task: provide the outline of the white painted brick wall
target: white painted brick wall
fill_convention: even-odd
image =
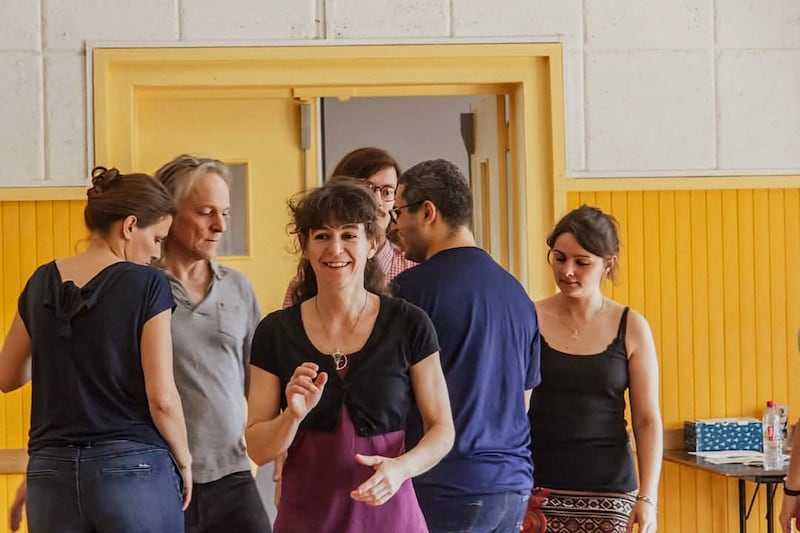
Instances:
[[[450,33],[450,1],[444,0],[325,0],[325,13],[329,30],[328,38],[337,39],[356,39],[367,38],[386,39],[434,37],[448,37]]]
[[[39,2],[28,0],[1,0],[0,5],[0,50],[41,50],[41,16]]]
[[[43,4],[45,45],[47,49],[62,50],[82,50],[86,41],[166,41],[178,39],[178,12],[176,0],[40,0]]]
[[[43,123],[41,99],[42,95],[42,85],[41,62],[38,54],[21,52],[0,52],[0,92],[4,100],[0,108],[0,157],[5,165],[0,180],[12,180],[16,182],[41,179],[43,175]]]
[[[631,169],[654,171],[710,168],[713,163],[714,132],[713,127],[713,89],[711,67],[711,53],[704,51],[642,51],[638,52],[596,52],[587,56],[587,82],[586,131],[588,168],[598,171],[626,171]]]
[[[85,42],[211,42],[328,39],[376,39],[400,43],[407,39],[487,38],[510,37],[563,42],[568,174],[610,173],[647,175],[666,170],[679,173],[733,173],[753,168],[800,174],[800,2],[795,0],[419,0],[57,0],[1,0],[0,5],[0,90],[7,100],[0,108],[0,154],[9,166],[0,178],[0,185],[18,185],[33,180],[84,183],[86,171]]]
[[[751,49],[770,48],[800,48],[800,1],[794,0],[716,0],[717,10],[716,22],[718,46],[725,48]]]
[[[315,38],[317,30],[315,22],[316,10],[316,0],[183,0],[180,4],[180,23],[182,40],[224,41],[228,40],[307,39]]]
[[[782,50],[756,51],[724,51],[718,60],[719,110],[719,157],[721,166],[736,169],[766,169],[777,170],[791,168],[800,168],[800,50],[786,51]]]
[[[46,54],[44,68],[46,142],[45,151],[45,166],[48,178],[57,183],[79,183],[88,177],[87,161],[86,118],[86,90],[85,55],[77,52],[56,51]]]
[[[571,171],[586,171],[585,128],[584,56],[582,50],[566,49],[563,54],[564,102],[565,131],[567,151],[567,168]]]
[[[512,36],[535,36],[543,38],[552,37],[554,41],[561,42],[569,48],[581,47],[582,40],[582,13],[580,0],[508,0],[501,2],[494,0],[453,0],[453,35],[459,37]]]
[[[712,2],[692,0],[590,0],[585,2],[586,40],[587,48],[594,50],[648,50],[709,48],[713,41],[713,15],[711,11]]]

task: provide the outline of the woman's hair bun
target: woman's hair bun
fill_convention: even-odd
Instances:
[[[109,168],[98,166],[93,168],[91,175],[92,187],[87,192],[87,196],[92,197],[104,193],[112,183],[119,178],[120,174],[117,168]]]

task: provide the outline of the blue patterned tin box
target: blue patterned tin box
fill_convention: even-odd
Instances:
[[[684,442],[686,451],[709,451],[742,450],[762,451],[762,422],[754,418],[721,418],[719,419],[712,419],[685,421],[684,426]]]

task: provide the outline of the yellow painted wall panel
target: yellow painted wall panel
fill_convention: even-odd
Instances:
[[[695,375],[694,366],[690,363],[693,359],[693,339],[691,334],[694,316],[692,306],[685,305],[691,298],[691,287],[685,287],[685,280],[691,280],[692,275],[690,258],[692,253],[691,232],[691,219],[689,215],[690,191],[675,191],[676,214],[674,218],[675,226],[675,255],[671,263],[675,271],[675,284],[672,291],[680,305],[678,309],[675,334],[676,341],[676,352],[661,350],[661,356],[665,365],[673,365],[678,368],[683,379],[677,379],[678,410],[677,419],[691,418],[694,414],[695,404],[694,389]],[[662,371],[662,384],[661,395],[667,402],[669,397],[667,385],[677,382],[665,378]]]
[[[619,258],[618,277],[618,281],[612,285],[613,289],[610,294],[613,299],[621,301],[629,301],[629,293],[627,284],[621,282],[629,268],[629,254],[626,253],[626,247],[627,239],[626,228],[619,227],[621,246]],[[627,194],[612,195],[611,204],[608,210],[613,213],[622,212],[627,212]]]
[[[720,309],[724,325],[724,351],[727,362],[725,369],[726,394],[725,403],[726,407],[734,412],[743,412],[743,390],[741,362],[740,293],[740,272],[738,238],[738,232],[733,230],[738,227],[738,193],[734,190],[724,190],[722,194],[722,209],[720,227],[725,229],[721,232],[721,258],[723,267],[720,272],[724,291],[724,304]],[[712,414],[717,416],[722,412]]]
[[[675,212],[675,194],[663,194],[659,200],[657,211],[652,213],[651,217],[656,225],[651,231],[659,232],[659,256],[647,254],[648,262],[653,263],[659,273],[658,296],[651,298],[661,307],[660,318],[660,331],[677,331],[679,318],[678,314],[677,273],[674,260],[669,259],[675,257],[677,227]],[[671,417],[679,417],[685,403],[693,403],[693,391],[685,382],[692,383],[689,379],[679,380],[680,373],[693,370],[681,367],[678,355],[679,335],[663,335],[655,329],[648,312],[643,309],[637,309],[647,317],[655,336],[662,339],[661,352],[662,350],[661,383],[679,383],[683,387],[674,394],[666,394],[662,384],[660,392],[663,409],[669,413]],[[632,264],[631,268],[638,268]]]
[[[709,385],[708,412],[710,417],[727,411],[726,400],[727,383],[724,378],[727,366],[736,363],[725,357],[725,328],[723,310],[727,303],[721,273],[724,267],[722,259],[722,190],[706,191],[707,251],[706,257],[707,271],[707,291],[708,333],[707,337],[709,374],[707,380]]]
[[[741,413],[755,414],[752,410],[756,405],[760,406],[763,391],[759,390],[756,371],[756,341],[754,328],[756,311],[754,303],[756,298],[754,286],[754,250],[753,191],[749,190],[739,191],[739,199],[737,207],[738,249],[737,258],[739,266],[738,292],[739,296],[739,322],[734,326],[740,337],[740,350],[738,354],[729,354],[729,356],[738,355],[740,362],[742,381],[742,394]]]
[[[642,201],[642,234],[647,237],[642,239],[641,247],[644,255],[640,264],[634,268],[644,273],[644,305],[638,308],[650,318],[654,335],[660,337],[661,321],[661,313],[659,297],[659,280],[661,256],[660,251],[660,234],[659,193],[655,191],[644,191]]]
[[[768,190],[767,214],[762,219],[762,223],[767,223],[769,228],[769,240],[766,247],[757,257],[762,257],[766,254],[769,258],[769,295],[768,300],[772,311],[769,332],[772,375],[770,380],[771,384],[772,397],[780,403],[785,402],[788,397],[788,386],[786,368],[786,360],[779,355],[785,349],[787,337],[795,337],[795,331],[800,324],[793,324],[789,335],[790,326],[787,322],[786,311],[787,302],[786,281],[788,274],[786,260],[787,243],[785,234],[786,222],[786,213],[784,209],[785,190]],[[791,275],[796,276],[796,269]],[[794,304],[800,305],[795,299]]]
[[[18,258],[21,244],[19,237],[19,202],[8,202],[3,205],[2,218],[3,235],[2,245],[4,249],[2,266],[3,276],[3,285],[2,289],[4,296],[18,292],[20,285],[19,281],[20,273]],[[16,299],[4,298],[3,304],[5,327],[9,326],[16,310]]]
[[[753,217],[751,221],[753,228],[753,251],[752,255],[753,267],[753,307],[755,311],[754,322],[754,347],[756,386],[759,411],[763,406],[763,401],[772,397],[772,385],[773,373],[771,361],[772,331],[771,325],[773,312],[769,299],[770,289],[770,271],[772,264],[769,255],[769,239],[770,229],[767,223],[767,213],[769,208],[768,191],[764,190],[754,190],[753,195]],[[747,328],[746,322],[742,327]]]
[[[683,259],[691,264],[690,275],[681,291],[687,295],[686,302],[690,304],[694,311],[691,329],[680,334],[688,334],[693,340],[691,363],[694,369],[694,390],[695,417],[706,418],[710,417],[709,382],[708,322],[709,315],[708,310],[709,305],[707,290],[708,272],[706,191],[691,191],[688,208],[691,219],[690,252],[689,256]]]
[[[800,392],[796,385],[796,377],[800,375],[800,357],[791,355],[797,353],[798,347],[797,331],[800,326],[800,302],[797,298],[800,293],[800,276],[796,275],[800,267],[800,246],[790,246],[791,243],[800,243],[800,190],[786,190],[784,200],[786,253],[785,262],[786,277],[785,281],[787,330],[789,334],[786,339],[785,351],[789,354],[786,376],[789,385],[787,399],[790,405],[800,406]],[[799,413],[795,412],[794,418],[797,418]]]

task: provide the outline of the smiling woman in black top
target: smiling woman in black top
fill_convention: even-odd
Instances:
[[[246,436],[250,456],[260,465],[289,451],[282,475],[283,488],[274,529],[276,533],[289,531],[350,532],[387,531],[408,532],[427,531],[409,479],[429,469],[445,455],[453,443],[453,424],[433,326],[425,313],[411,304],[380,295],[383,285],[375,259],[378,209],[369,189],[362,182],[335,178],[323,187],[310,191],[292,205],[294,227],[303,255],[312,267],[316,292],[302,303],[268,315],[256,329],[251,352],[252,375]],[[413,396],[426,423],[427,433],[413,450],[403,450],[405,417]]]

